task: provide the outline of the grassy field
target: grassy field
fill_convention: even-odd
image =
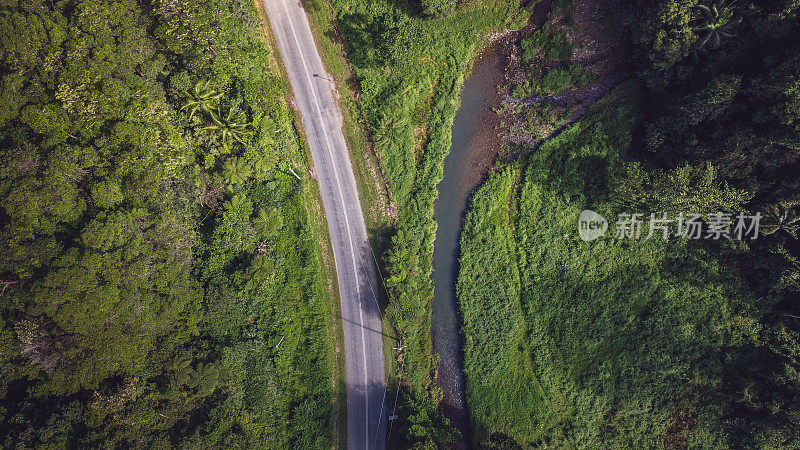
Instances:
[[[533,135],[537,148],[519,147],[520,158],[496,170],[473,196],[462,235],[458,295],[462,307],[467,394],[477,447],[512,448],[796,448],[800,439],[797,430],[800,333],[797,324],[799,277],[797,174],[796,150],[799,139],[794,81],[800,48],[793,36],[798,30],[794,8],[776,4],[767,12],[754,4],[717,4],[725,16],[726,35],[702,32],[704,6],[666,0],[645,6],[635,2],[610,2],[625,26],[623,35],[631,52],[608,73],[628,79],[554,137],[540,142],[567,118],[550,103],[518,108],[523,132]],[[573,30],[590,30],[594,22],[579,19],[588,2],[557,2],[577,20],[552,19],[546,28],[522,40],[522,60],[529,59],[532,78],[508,87],[521,96],[555,93],[581,77],[544,86],[553,61],[576,51]],[[646,239],[648,214],[699,213],[704,230],[708,230],[714,213],[762,215],[762,233],[756,240],[690,239],[676,235]],[[583,209],[595,210],[610,221],[606,236],[587,243],[578,237],[578,216]],[[642,239],[615,239],[616,221],[622,212],[642,212],[645,216]]]
[[[724,367],[732,368],[728,357],[742,358],[756,344],[759,327],[756,313],[747,304],[748,292],[732,273],[708,256],[709,250],[687,241],[670,243],[660,240],[626,242],[607,237],[588,244],[577,237],[577,215],[585,207],[614,218],[619,209],[609,198],[607,187],[615,182],[609,168],[622,165],[621,152],[630,140],[631,111],[618,93],[615,99],[596,105],[596,112],[541,147],[526,164],[517,164],[497,172],[477,191],[464,227],[458,291],[464,318],[465,362],[469,401],[477,438],[481,444],[498,444],[506,440],[525,446],[614,446],[661,447],[662,440],[683,439],[704,447],[723,443],[721,419],[723,411],[705,403],[724,382]],[[699,423],[693,430],[674,430],[676,416],[694,416]]]

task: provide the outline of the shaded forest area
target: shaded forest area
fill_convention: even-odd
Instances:
[[[501,165],[475,194],[464,227],[458,292],[464,320],[465,369],[476,444],[495,448],[558,447],[711,448],[796,448],[799,442],[800,392],[800,275],[797,216],[800,148],[800,46],[797,2],[663,0],[656,2],[597,2],[597,24],[610,23],[612,7],[625,27],[605,32],[624,34],[631,49],[626,80],[573,123],[566,123],[575,105],[536,102],[512,105],[517,121],[508,135],[529,133],[540,142],[536,148],[514,147],[510,153],[524,156]],[[706,219],[716,211],[762,213],[761,235],[754,241],[684,239],[619,240],[610,235],[589,243],[578,239],[577,217],[587,207],[614,221],[620,212],[697,213]],[[582,2],[561,1],[543,30],[521,40],[532,71],[557,70],[570,64],[548,65],[547,61],[581,52]],[[541,81],[512,80],[507,88],[513,97],[554,95],[591,85],[592,80],[573,75],[569,83],[544,86]]]
[[[306,159],[286,98],[289,91],[265,45],[258,12],[249,0],[106,0],[25,0],[0,2],[0,127],[0,290],[0,447],[129,447],[331,447],[335,435],[331,296],[323,270],[319,237],[325,232],[313,217]]]

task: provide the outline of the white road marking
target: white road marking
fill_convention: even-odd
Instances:
[[[363,317],[363,310],[361,305],[358,272],[353,248],[353,244],[349,221],[346,212],[344,216],[352,262],[356,288],[359,299],[359,317],[361,332],[362,350],[364,374],[365,398],[365,444],[368,448],[369,438],[369,385],[368,380],[367,357]],[[312,80],[289,12],[286,6],[285,1],[281,1],[297,48],[312,95],[320,122],[323,124],[322,129],[326,144],[326,150],[331,161],[338,192],[343,209],[345,208],[345,203],[337,170],[333,155],[330,149],[330,140],[316,95]]]

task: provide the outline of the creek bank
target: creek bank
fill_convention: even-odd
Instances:
[[[455,288],[458,272],[459,242],[463,219],[472,191],[480,185],[503,146],[497,132],[500,118],[494,110],[501,105],[502,99],[497,88],[503,81],[508,52],[501,46],[496,45],[485,49],[475,61],[471,74],[465,81],[461,94],[461,105],[454,120],[451,149],[444,162],[444,176],[438,187],[439,193],[435,208],[437,228],[433,259],[434,298],[432,312],[432,339],[434,350],[439,355],[437,383],[443,391],[442,408],[446,415],[461,433],[464,439],[456,447],[465,448],[470,440],[470,421],[466,403],[462,347],[461,320]]]

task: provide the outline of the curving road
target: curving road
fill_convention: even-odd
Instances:
[[[360,449],[385,448],[386,423],[384,366],[377,279],[355,180],[342,130],[342,119],[331,88],[331,82],[316,48],[307,18],[299,0],[263,0],[293,90],[296,104],[299,109],[311,152],[315,174],[319,184],[333,248],[340,294],[344,336],[347,392],[347,448]]]

